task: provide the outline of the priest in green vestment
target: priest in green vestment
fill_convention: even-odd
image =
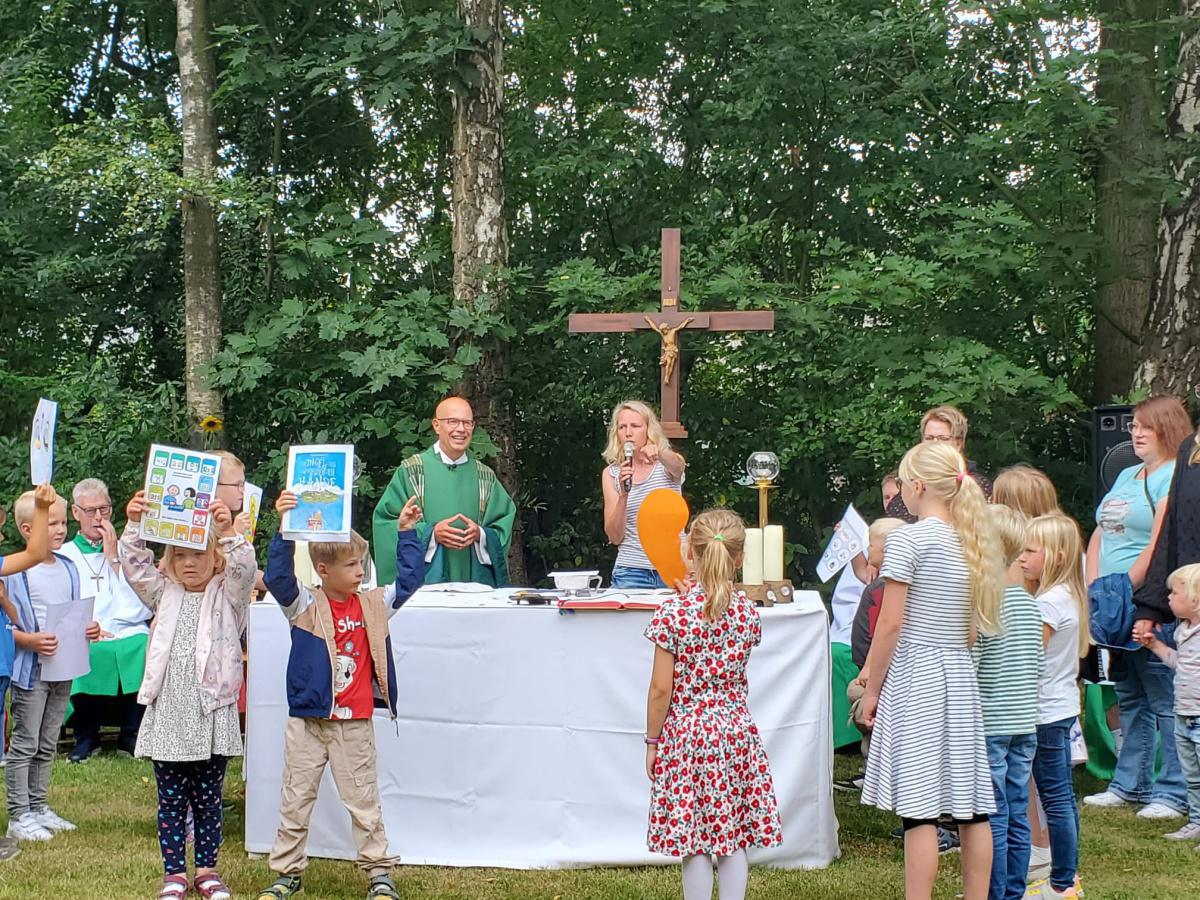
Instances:
[[[415,527],[419,539],[427,545],[425,583],[472,582],[502,587],[508,583],[507,557],[516,510],[510,495],[498,481],[493,470],[467,453],[474,430],[474,416],[470,404],[460,397],[450,397],[440,403],[431,424],[438,440],[432,447],[401,462],[374,512],[373,545],[379,585],[394,582],[397,534],[394,524],[407,499],[415,496],[424,514]]]

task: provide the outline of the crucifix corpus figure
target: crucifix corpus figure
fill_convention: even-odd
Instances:
[[[686,438],[688,433],[680,419],[680,400],[679,331],[684,330],[715,332],[773,330],[774,314],[771,310],[696,312],[686,315],[679,311],[681,234],[678,228],[662,229],[661,308],[655,312],[571,314],[569,318],[569,333],[624,333],[648,329],[657,333],[662,340],[660,359],[661,418],[664,431],[669,438]]]
[[[652,330],[659,334],[663,342],[662,353],[660,357],[660,365],[662,372],[662,380],[665,385],[670,382],[679,354],[676,334],[693,321],[695,317],[688,317],[679,324],[671,328],[666,322],[656,325],[648,315],[644,319]]]

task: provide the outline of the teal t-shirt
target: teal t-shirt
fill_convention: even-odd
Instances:
[[[1101,533],[1099,561],[1099,575],[1127,573],[1138,556],[1150,541],[1154,518],[1154,510],[1166,499],[1175,465],[1173,460],[1159,467],[1145,479],[1140,477],[1144,467],[1141,463],[1122,470],[1112,488],[1103,498],[1096,512],[1096,521]],[[1153,507],[1147,497],[1147,490],[1153,502]]]

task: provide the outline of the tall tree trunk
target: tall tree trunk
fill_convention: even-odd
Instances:
[[[1158,230],[1158,255],[1136,382],[1156,393],[1171,393],[1183,399],[1200,385],[1200,160],[1195,151],[1200,134],[1200,29],[1191,26],[1181,37],[1177,78],[1168,113],[1168,133],[1179,154],[1172,167],[1179,195],[1164,206]],[[1200,16],[1200,0],[1181,0],[1181,15],[1194,26]]]
[[[185,382],[187,407],[194,432],[198,433],[198,422],[207,417],[223,418],[221,392],[207,384],[206,370],[220,349],[222,339],[221,302],[216,213],[213,203],[201,189],[183,197],[183,255],[186,355]],[[215,65],[212,53],[207,0],[177,0],[176,54],[179,62],[182,109],[183,176],[199,183],[210,182],[217,174],[217,136],[213,99],[215,87]]]
[[[453,290],[455,301],[472,307],[504,311],[507,305],[506,290],[500,271],[508,263],[508,236],[504,210],[503,153],[503,20],[501,0],[458,0],[459,16],[476,36],[476,48],[463,54],[462,62],[476,70],[478,85],[453,95],[453,169],[452,202],[454,271]],[[481,348],[482,358],[463,388],[474,406],[477,418],[500,450],[494,466],[498,477],[515,499],[518,495],[515,433],[508,382],[509,367],[508,346],[503,340],[493,339]],[[525,583],[523,522],[519,513],[513,531],[509,562],[510,578],[516,584]]]
[[[1097,100],[1110,110],[1115,121],[1102,140],[1096,176],[1096,229],[1099,238],[1097,316],[1095,336],[1095,400],[1102,404],[1130,391],[1137,362],[1140,338],[1149,305],[1160,204],[1151,183],[1137,176],[1156,161],[1162,138],[1161,102],[1157,77],[1159,30],[1155,25],[1161,14],[1161,0],[1099,0],[1101,56],[1097,82]]]

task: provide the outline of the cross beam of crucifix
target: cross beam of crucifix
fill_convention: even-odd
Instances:
[[[627,333],[639,330],[654,330],[662,340],[660,360],[661,415],[664,432],[670,438],[686,438],[688,433],[680,420],[680,375],[678,333],[682,330],[717,332],[746,331],[771,331],[774,326],[774,312],[770,310],[695,312],[679,311],[681,238],[679,228],[662,229],[661,301],[660,310],[650,312],[571,314],[568,323],[570,333]]]

